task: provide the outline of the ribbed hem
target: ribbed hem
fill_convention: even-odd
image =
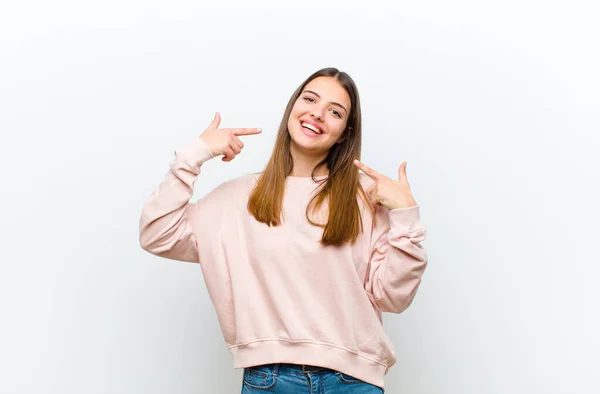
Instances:
[[[244,368],[259,365],[275,363],[290,363],[319,366],[332,369],[352,376],[369,383],[380,387],[385,390],[384,385],[384,376],[387,372],[387,364],[376,360],[370,355],[359,354],[337,345],[316,342],[308,340],[304,341],[287,341],[280,338],[275,339],[264,339],[251,342],[247,344],[234,346],[229,348],[233,358],[235,368]]]

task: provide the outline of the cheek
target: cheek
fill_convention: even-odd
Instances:
[[[292,122],[297,120],[300,114],[300,113],[297,103],[292,109],[288,120],[288,124],[291,124]]]
[[[307,107],[303,102],[299,101],[297,101],[293,107],[291,113],[292,115],[299,116],[307,112]]]
[[[334,133],[336,137],[340,136],[343,132],[345,127],[345,121],[339,120],[336,119],[331,122],[329,126],[329,131]]]
[[[304,106],[302,102],[296,102],[296,103],[292,108],[289,119],[288,120],[288,127],[292,126],[293,124],[297,124],[297,123],[299,119],[307,114],[307,107],[305,104]]]

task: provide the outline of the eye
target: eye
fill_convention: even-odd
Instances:
[[[334,115],[335,116],[341,119],[342,117],[342,116],[340,112],[336,110],[332,110],[332,112]]]
[[[313,103],[315,102],[314,98],[310,97],[304,97],[304,100],[308,102]]]

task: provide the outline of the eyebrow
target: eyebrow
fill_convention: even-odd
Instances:
[[[341,107],[347,113],[348,113],[347,109],[342,105],[341,104],[336,102],[332,102],[331,104]],[[306,90],[302,93],[311,93],[320,98],[322,97],[317,93],[313,91],[309,90]]]

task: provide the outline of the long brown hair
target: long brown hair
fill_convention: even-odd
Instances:
[[[293,169],[293,162],[290,150],[291,138],[288,129],[288,122],[293,106],[307,84],[317,77],[334,77],[346,91],[350,97],[351,107],[346,127],[341,136],[341,142],[335,144],[331,147],[327,157],[314,168],[311,177],[322,186],[321,190],[313,197],[308,206],[306,216],[311,224],[324,228],[320,243],[325,246],[330,245],[339,246],[349,241],[354,242],[363,228],[357,193],[361,195],[367,206],[371,207],[359,180],[358,170],[353,163],[353,159],[360,159],[361,147],[361,113],[359,95],[356,85],[349,75],[334,68],[324,68],[314,73],[303,82],[292,95],[285,110],[278,132],[272,155],[249,198],[247,208],[257,221],[274,226],[281,224],[283,199],[286,179]],[[309,216],[309,212],[315,212],[320,208],[324,201],[328,201],[328,220],[326,224],[315,223]],[[315,180],[316,171],[324,165],[329,171],[328,177],[320,181]]]

